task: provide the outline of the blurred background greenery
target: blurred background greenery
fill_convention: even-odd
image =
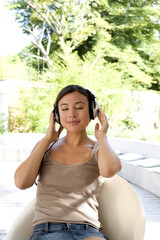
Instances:
[[[160,1],[146,0],[128,0],[122,1],[98,0],[100,1],[86,0],[77,1],[71,0],[52,1],[50,0],[9,0],[7,3],[7,8],[14,12],[16,21],[20,24],[22,30],[25,34],[30,35],[32,39],[31,43],[20,52],[16,54],[4,57],[0,57],[0,80],[8,80],[10,92],[8,132],[45,132],[48,126],[49,116],[52,109],[55,97],[61,88],[69,84],[79,84],[89,89],[95,94],[100,105],[107,115],[110,125],[109,136],[133,138],[150,141],[156,141],[160,142],[160,98],[159,94],[160,86]],[[87,132],[94,135],[94,122],[91,122]],[[0,128],[1,132],[4,133],[4,128]]]

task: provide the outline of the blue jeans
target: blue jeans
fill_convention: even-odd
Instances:
[[[106,239],[108,240],[99,230],[87,224],[78,224],[60,223],[43,223],[35,226],[34,229],[33,233],[30,239],[31,240],[80,240],[84,239],[88,237],[96,236],[97,237],[101,237],[102,239]]]

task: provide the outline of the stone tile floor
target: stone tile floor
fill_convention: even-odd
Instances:
[[[33,187],[24,191],[19,190],[15,187],[13,177],[15,170],[20,163],[21,162],[8,162],[0,161],[0,240],[4,240],[7,234],[8,229],[19,214],[23,209],[35,196],[36,186]],[[160,240],[160,197],[157,196],[131,183],[132,186],[135,190],[139,196],[141,200],[144,207],[146,218],[146,223],[145,240]]]

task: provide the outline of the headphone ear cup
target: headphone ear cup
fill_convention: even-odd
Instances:
[[[54,116],[54,120],[58,123],[60,124],[60,119],[58,109],[55,107],[53,110]]]
[[[95,101],[93,111],[93,119],[94,119],[98,116],[99,112],[99,105],[96,99],[93,101]]]
[[[99,105],[96,99],[94,99],[94,101],[93,99],[91,103],[90,114],[90,118],[94,120],[98,115],[99,113]]]

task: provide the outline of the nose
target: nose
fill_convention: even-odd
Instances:
[[[70,108],[69,113],[69,118],[75,118],[76,116],[76,110],[74,108]]]

